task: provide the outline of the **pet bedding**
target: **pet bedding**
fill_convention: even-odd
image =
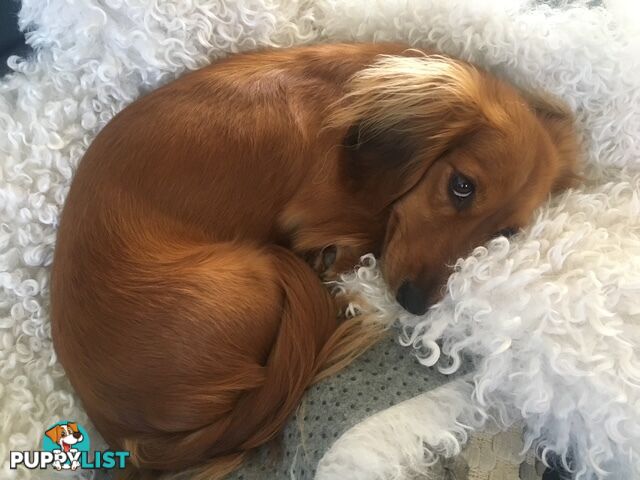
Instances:
[[[280,447],[297,461],[288,463],[289,477],[327,479],[411,478],[447,464],[430,465],[438,456],[456,457],[468,442],[467,465],[476,467],[486,440],[475,436],[491,428],[522,428],[522,451],[535,451],[548,461],[556,457],[581,478],[640,478],[640,74],[640,33],[635,2],[558,1],[548,4],[524,0],[480,2],[473,0],[227,0],[168,0],[156,3],[139,0],[25,0],[19,22],[36,53],[26,59],[10,58],[12,73],[0,79],[0,413],[2,478],[51,478],[48,472],[9,469],[9,451],[39,449],[45,429],[59,419],[84,424],[96,449],[104,447],[70,387],[52,349],[48,313],[48,279],[59,212],[76,166],[93,137],[116,113],[139,96],[185,73],[232,53],[267,46],[283,47],[314,42],[399,40],[440,50],[477,63],[527,89],[543,89],[564,99],[575,113],[585,152],[585,183],[542,207],[533,224],[510,242],[496,240],[458,264],[442,303],[424,317],[407,317],[379,285],[372,263],[344,281],[344,287],[358,291],[368,301],[361,307],[403,327],[404,354],[390,353],[386,371],[365,368],[384,356],[384,343],[338,377],[313,387],[297,417],[288,425]],[[330,425],[321,401],[332,402],[331,388],[347,388]],[[499,432],[492,448],[496,458],[512,456]],[[372,373],[385,377],[386,397],[376,395]],[[368,398],[360,402],[349,402],[352,383]],[[396,400],[408,399],[375,415],[368,415]],[[76,471],[75,477],[92,477],[96,471]],[[425,366],[455,375],[448,379]]]

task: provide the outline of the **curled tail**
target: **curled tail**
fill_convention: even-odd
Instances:
[[[297,407],[306,388],[318,378],[341,368],[379,338],[379,331],[363,328],[359,318],[339,323],[336,304],[309,266],[291,252],[281,248],[233,247],[216,245],[177,275],[184,275],[185,285],[199,285],[201,291],[183,301],[200,303],[195,308],[216,318],[203,318],[205,329],[199,328],[198,336],[211,346],[212,351],[196,351],[192,362],[199,362],[198,370],[210,369],[210,383],[191,385],[190,372],[180,372],[187,387],[180,398],[175,398],[177,414],[172,418],[172,410],[167,411],[168,417],[125,438],[121,445],[130,451],[133,464],[141,470],[163,471],[175,471],[199,465],[188,472],[189,478],[221,478],[237,468],[250,450],[274,438]],[[244,341],[249,335],[260,341]],[[213,295],[216,290],[227,295]]]

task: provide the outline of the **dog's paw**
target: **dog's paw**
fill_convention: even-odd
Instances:
[[[305,253],[305,260],[321,278],[324,278],[332,268],[337,258],[337,247],[334,245],[330,245],[318,251],[313,251]]]
[[[332,281],[337,280],[340,274],[350,271],[358,264],[360,258],[363,254],[362,249],[348,246],[328,245],[320,250],[308,253],[305,257],[307,261],[320,277],[324,281]]]

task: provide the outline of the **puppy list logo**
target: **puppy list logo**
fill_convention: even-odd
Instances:
[[[15,469],[21,465],[29,469],[45,469],[50,467],[59,471],[66,470],[89,469],[104,468],[102,469],[124,468],[130,453],[126,451],[94,451],[92,457],[90,453],[90,442],[89,437],[83,427],[74,422],[58,422],[45,431],[41,451],[10,451],[10,468]]]

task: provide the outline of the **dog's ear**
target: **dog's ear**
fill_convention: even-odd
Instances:
[[[417,158],[417,147],[410,136],[397,132],[391,131],[383,132],[365,141],[361,137],[361,124],[350,126],[343,141],[343,145],[345,154],[342,169],[344,173],[343,177],[352,190],[360,190],[374,192],[378,195],[389,197],[391,201],[415,184],[421,173],[420,163]]]
[[[477,126],[480,106],[480,72],[468,64],[442,56],[427,56],[420,52],[409,51],[406,56],[382,56],[372,65],[362,70],[349,80],[346,93],[329,114],[326,126],[342,129],[344,136],[345,161],[344,170],[347,178],[354,187],[359,185],[364,189],[374,189],[380,193],[398,197],[410,189],[417,183],[431,163],[444,153],[455,138]]]
[[[51,439],[55,444],[58,444],[62,436],[62,429],[60,425],[56,425],[50,429],[45,432],[45,435]]]
[[[582,179],[577,170],[577,164],[579,156],[579,148],[573,115],[568,105],[556,98],[542,92],[528,92],[523,95],[531,106],[556,147],[559,155],[560,167],[553,186],[553,191],[555,192],[576,186]]]
[[[78,433],[79,431],[77,424],[78,423],[70,422],[67,425],[73,432]]]

